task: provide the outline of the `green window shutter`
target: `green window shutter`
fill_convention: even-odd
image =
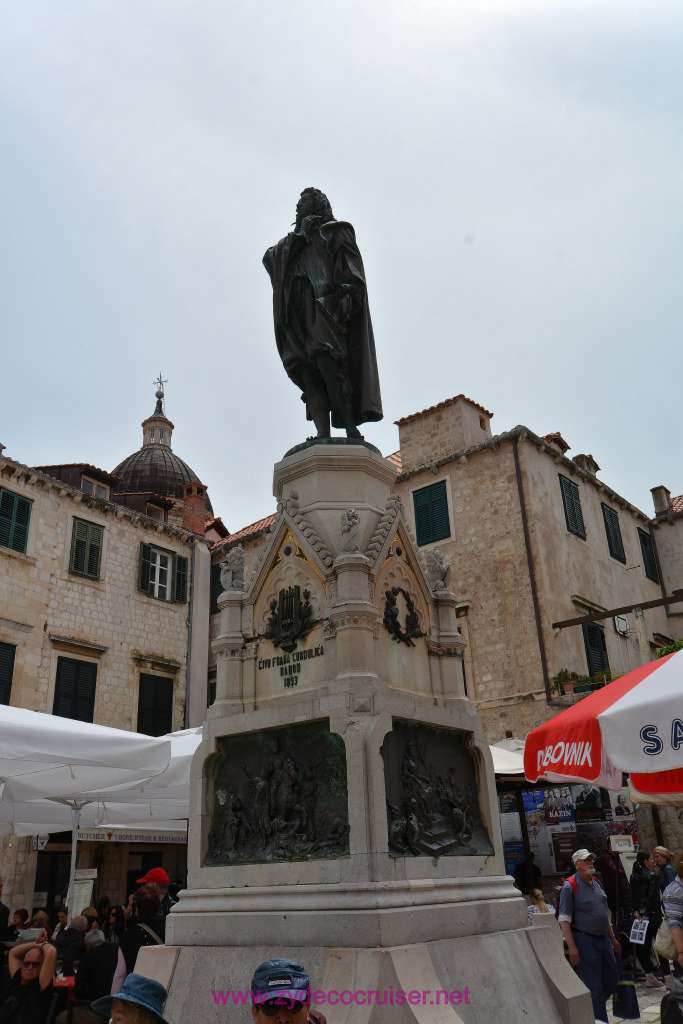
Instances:
[[[99,579],[103,533],[103,527],[82,520],[74,519],[70,563],[70,572],[93,579]]]
[[[58,661],[53,710],[53,714],[60,717],[66,717],[86,722],[93,722],[97,668],[94,663],[59,657]]]
[[[415,491],[413,497],[415,516],[417,542],[420,546],[451,537],[447,498],[446,481],[440,481],[429,486]]]
[[[644,570],[647,578],[656,583],[660,582],[653,539],[651,535],[638,527],[638,533],[640,544]]]
[[[604,627],[596,623],[583,623],[582,628],[588,667],[588,675],[593,676],[598,675],[602,672],[610,670],[609,661],[606,647]]]
[[[178,603],[186,603],[187,599],[188,577],[188,559],[184,556],[175,555],[173,566],[173,591],[172,600]]]
[[[611,556],[622,563],[626,562],[618,514],[615,510],[601,502],[602,511],[609,551]]]
[[[586,538],[585,528],[581,508],[579,489],[577,484],[562,475],[559,476],[567,529],[571,532],[585,540]]]
[[[15,657],[16,646],[4,643],[0,643],[0,704],[9,705]]]
[[[150,586],[151,552],[151,545],[142,542],[140,545],[138,582],[138,589],[149,594]]]
[[[217,614],[219,610],[217,602],[219,596],[223,591],[221,580],[221,568],[219,563],[214,563],[211,567],[211,583],[210,606],[210,614]]]
[[[6,547],[21,553],[25,553],[27,544],[32,502],[28,499],[0,487],[0,546]]]
[[[172,731],[173,691],[173,680],[146,674],[141,674],[140,681],[138,707],[137,732],[153,736],[158,736]]]

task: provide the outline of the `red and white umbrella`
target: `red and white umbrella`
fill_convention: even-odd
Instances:
[[[532,783],[543,777],[552,781],[581,780],[618,791],[622,786],[622,772],[629,772],[634,788],[643,793],[674,793],[683,791],[683,649],[637,668],[584,698],[530,733],[526,740],[524,756],[525,775]]]

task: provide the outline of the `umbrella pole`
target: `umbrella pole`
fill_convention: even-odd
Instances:
[[[78,834],[81,810],[83,804],[75,801],[72,805],[72,842],[69,887],[67,901],[68,914],[67,915],[67,927],[70,927],[73,914],[73,904],[75,884],[75,871]]]

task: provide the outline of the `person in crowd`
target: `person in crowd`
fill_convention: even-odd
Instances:
[[[63,930],[67,929],[68,913],[68,908],[64,905],[59,907],[57,912],[58,922],[52,935],[52,941]]]
[[[660,987],[661,983],[654,977],[652,961],[652,945],[662,920],[662,911],[658,877],[655,875],[652,854],[641,849],[637,854],[629,883],[629,897],[635,918],[639,920],[647,919],[648,925],[644,944],[633,943],[633,946],[638,960],[646,976],[646,987]],[[669,964],[664,958],[659,957],[660,966],[664,975],[670,974]]]
[[[606,847],[596,862],[596,866],[600,873],[614,924],[619,926],[617,919],[617,911],[620,918],[629,917],[628,899],[629,883],[623,866],[618,855]]]
[[[529,895],[531,888],[538,888],[541,883],[541,872],[535,863],[535,855],[531,852],[529,856],[529,861],[525,860],[521,861],[517,866],[514,873],[513,880],[516,887],[521,891],[523,895]]]
[[[38,928],[47,932],[48,936],[50,936],[52,931],[49,916],[45,911],[38,911],[33,916],[28,927],[33,928]]]
[[[53,978],[56,955],[56,950],[48,941],[47,931],[43,930],[37,940],[21,944],[12,948],[9,953],[8,963],[10,980],[0,998],[0,1024],[44,1024],[51,1005],[53,992]]]
[[[326,1024],[326,1018],[321,1012],[310,1007],[310,982],[306,971],[302,965],[292,960],[281,958],[274,958],[260,964],[256,969],[251,982],[252,1004],[252,1013],[254,1024],[320,1024]]]
[[[134,924],[127,928],[121,938],[118,948],[118,961],[111,992],[116,993],[122,985],[126,976],[133,972],[139,950],[144,946],[164,944],[165,938],[165,919],[161,913],[159,896],[154,892],[149,891],[145,885],[134,893],[134,903],[137,914]]]
[[[160,899],[161,903],[161,912],[165,918],[168,914],[173,906],[178,900],[170,894],[169,889],[170,880],[166,871],[163,868],[157,867],[152,869],[142,878],[137,880],[137,883],[148,887],[151,892],[156,892]]]
[[[102,896],[97,903],[97,913],[100,924],[102,928],[106,925],[111,907],[110,899],[106,896]]]
[[[9,907],[2,902],[3,884],[3,880],[0,876],[0,934],[4,934],[7,930],[9,925]]]
[[[619,977],[615,954],[621,956],[621,947],[614,933],[609,918],[607,898],[602,887],[595,877],[595,855],[586,849],[579,849],[571,855],[577,872],[563,885],[560,897],[558,920],[568,947],[570,961],[575,967],[579,966],[583,980],[591,995],[594,1017],[601,1022],[608,1022],[606,999],[617,990]]]
[[[683,854],[681,854],[675,866],[676,873],[674,878],[664,890],[662,897],[663,907],[671,933],[671,937],[678,953],[676,964],[679,968],[683,968],[683,885],[681,881],[683,877]],[[667,988],[673,987],[673,979],[666,978]]]
[[[57,951],[57,955],[62,961],[64,975],[74,975],[74,961],[80,959],[85,950],[85,934],[88,928],[88,923],[85,917],[79,915],[72,918],[70,927],[62,929],[53,941]]]
[[[19,931],[24,928],[29,917],[29,911],[25,908],[19,908],[13,912],[13,922],[6,931],[4,937],[4,941],[17,941],[19,938]]]
[[[677,878],[674,862],[674,855],[668,848],[661,846],[656,846],[653,851],[654,871],[658,875],[660,891],[663,893],[667,886]]]
[[[528,917],[528,924],[531,925],[533,916],[538,913],[554,913],[555,909],[554,904],[546,904],[542,890],[538,888],[530,889],[530,903],[527,909]]]
[[[118,946],[105,942],[103,931],[95,929],[87,932],[85,939],[85,951],[79,962],[76,974],[74,995],[77,1000],[85,1000],[89,1003],[110,994],[113,978],[117,963]],[[65,1010],[57,1016],[56,1024],[103,1024],[102,1018],[87,1005],[76,1005],[71,1008],[71,1018]]]
[[[167,990],[158,982],[135,973],[130,973],[121,988],[116,994],[103,997],[93,1001],[92,1010],[101,1015],[100,1019],[108,1017],[117,1024],[168,1024],[163,1015],[164,1007],[167,997]]]
[[[110,908],[107,921],[104,927],[104,931],[107,942],[118,944],[125,930],[126,926],[124,914],[124,910],[122,906],[115,906]]]

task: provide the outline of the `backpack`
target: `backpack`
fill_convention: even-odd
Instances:
[[[571,888],[574,899],[576,896],[578,885],[577,887],[576,875],[572,875],[566,879]],[[555,914],[556,920],[559,915],[559,905],[560,901],[559,894],[556,901]],[[573,913],[572,915],[572,923],[573,921]]]

